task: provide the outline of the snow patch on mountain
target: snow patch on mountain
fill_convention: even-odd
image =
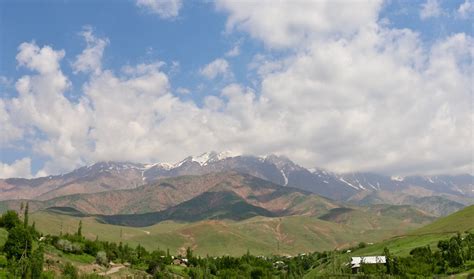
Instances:
[[[282,186],[287,186],[288,184],[288,177],[286,175],[283,170],[280,170],[281,173],[284,179],[284,185]]]
[[[344,183],[353,188],[357,190],[359,190],[359,188],[355,186],[349,182],[348,183],[345,179],[344,181],[344,178],[340,177],[339,180]]]
[[[393,181],[397,181],[400,182],[404,181],[404,177],[400,176],[392,176],[389,178]]]

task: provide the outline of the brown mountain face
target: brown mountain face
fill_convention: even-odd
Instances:
[[[110,214],[147,212],[164,209],[190,199],[217,185],[212,179],[209,183],[195,178],[201,175],[207,175],[205,179],[210,179],[214,173],[237,172],[253,176],[290,189],[298,188],[304,193],[312,193],[335,200],[363,205],[384,203],[398,205],[406,204],[413,205],[423,205],[423,209],[436,215],[445,215],[463,206],[473,203],[474,188],[473,175],[392,177],[377,174],[367,173],[340,174],[319,170],[309,170],[294,163],[286,157],[270,155],[264,157],[248,156],[239,156],[229,157],[222,153],[210,152],[197,157],[189,157],[174,165],[162,163],[151,165],[117,162],[102,162],[77,169],[72,172],[62,175],[31,179],[0,179],[0,201],[19,199],[39,200],[52,205],[67,206],[71,203],[78,208],[87,212]],[[293,192],[267,203],[262,200],[254,200],[250,192],[257,190],[234,187],[234,191],[252,204],[258,206],[281,208],[290,207],[287,196],[294,196],[301,212],[306,212],[309,207],[301,205],[303,200],[312,198]],[[173,191],[160,184],[171,178],[172,184],[191,175],[197,181],[180,182],[183,190]],[[132,190],[141,186],[140,193],[116,192],[116,190]],[[443,203],[439,206],[431,206],[439,202]],[[235,186],[238,182],[227,181]],[[264,196],[263,192],[256,196]],[[80,196],[68,197],[75,194]]]
[[[191,199],[160,211],[134,214],[102,215],[96,217],[100,222],[117,225],[140,227],[150,226],[168,220],[183,222],[193,222],[205,220],[229,220],[240,221],[258,216],[263,217],[271,217],[306,216],[310,217],[351,226],[355,223],[364,222],[365,227],[380,230],[390,224],[396,223],[408,225],[414,225],[424,223],[433,220],[433,216],[409,206],[402,206],[380,205],[363,207],[343,205],[304,191],[271,183],[267,181],[249,175],[236,173],[219,173],[218,177],[223,178],[215,186]],[[204,174],[201,178],[208,176]]]
[[[262,208],[276,214],[295,215],[315,214],[339,206],[334,202],[308,192],[289,187],[285,187],[245,174],[233,172],[207,174],[199,176],[184,176],[165,179],[132,189],[110,191],[91,194],[80,194],[65,196],[39,202],[33,202],[35,209],[43,209],[49,207],[72,207],[84,213],[109,215],[118,214],[129,214],[162,211],[192,199],[206,192],[218,193],[225,192],[232,193],[250,205]],[[13,201],[4,201],[3,206],[11,208],[20,206]]]
[[[13,178],[9,179],[0,179],[0,200],[26,199],[45,200],[72,194],[93,193],[122,189],[130,189],[144,184],[142,174],[141,165],[126,163],[120,163],[105,162],[99,163],[92,166],[83,167],[64,175],[51,176],[32,179]]]

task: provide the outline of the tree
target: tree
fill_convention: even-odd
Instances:
[[[391,255],[388,248],[386,246],[384,249],[384,255],[386,258],[386,269],[388,274],[395,274],[394,272],[393,263],[394,263]]]
[[[41,245],[39,248],[34,251],[33,252],[31,256],[30,262],[31,268],[31,278],[36,279],[42,278],[41,277],[43,269],[44,253],[43,248]]]
[[[457,267],[463,265],[464,261],[463,254],[461,246],[461,238],[458,234],[458,236],[452,237],[449,241],[449,247],[447,253],[447,260],[450,266],[455,267]]]
[[[186,258],[189,259],[193,258],[193,252],[191,248],[189,247],[187,247],[186,252]]]
[[[28,230],[21,226],[17,226],[12,229],[9,232],[7,240],[4,245],[4,250],[6,254],[8,259],[12,259],[13,258],[18,260],[23,257],[27,257],[30,255],[32,247],[32,238]]]
[[[77,232],[77,236],[82,237],[82,220],[80,220],[79,223]]]
[[[25,207],[24,214],[24,227],[26,228],[28,227],[29,211],[29,202],[27,202]]]
[[[7,229],[8,230],[10,230],[19,224],[20,224],[20,220],[18,215],[17,212],[12,210],[9,210],[5,213],[4,213],[0,219],[0,227],[3,227]]]

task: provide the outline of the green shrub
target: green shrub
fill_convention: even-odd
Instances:
[[[77,279],[79,278],[77,269],[75,266],[68,262],[68,264],[67,262],[63,268],[63,275],[65,278],[72,279]]]

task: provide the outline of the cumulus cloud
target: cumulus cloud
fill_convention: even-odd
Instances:
[[[214,79],[219,76],[225,78],[232,76],[232,73],[230,69],[229,63],[224,59],[220,58],[213,61],[202,68],[200,70],[200,74],[209,79]]]
[[[177,17],[182,6],[182,0],[136,0],[136,5],[147,10],[152,13],[157,14],[160,18],[167,19]]]
[[[87,45],[83,52],[77,56],[75,61],[72,66],[73,66],[74,73],[82,72],[84,73],[91,72],[97,74],[100,72],[102,67],[101,64],[103,53],[105,48],[109,42],[108,39],[103,39],[95,37],[93,33],[92,27],[86,26],[80,34],[84,39]]]
[[[296,2],[287,0],[281,1],[264,0],[260,1],[246,1],[218,0],[216,4],[217,8],[229,14],[226,26],[228,33],[235,29],[247,32],[253,37],[262,40],[268,47],[275,48],[294,47],[313,39],[352,34],[362,27],[374,24],[378,17],[378,12],[382,4],[381,0],[370,1],[366,0],[360,1],[346,1],[341,5],[340,1],[325,0],[321,1],[300,1]]]
[[[25,158],[17,160],[11,164],[8,164],[0,163],[0,178],[7,178],[18,177],[27,178],[31,177],[31,159],[29,158]]]
[[[386,172],[389,168],[392,172],[404,173],[452,170],[469,171],[472,160],[466,151],[472,149],[472,112],[469,105],[469,70],[462,68],[463,59],[472,60],[469,50],[473,45],[472,39],[463,34],[453,36],[434,45],[430,53],[424,53],[420,42],[415,34],[407,31],[385,31],[363,34],[350,43],[346,41],[329,42],[323,46],[319,43],[308,50],[305,55],[297,55],[286,69],[265,75],[262,81],[262,97],[272,103],[271,111],[283,112],[283,123],[287,125],[283,130],[299,137],[291,145],[300,144],[307,152],[307,159],[316,158],[317,165],[322,164],[333,170],[346,171],[357,169]]]
[[[35,152],[48,159],[42,173],[53,173],[100,160],[125,160],[141,162],[177,161],[188,155],[210,150],[230,150],[242,153],[261,155],[271,153],[283,154],[308,167],[321,167],[339,171],[374,171],[391,174],[472,172],[472,126],[474,114],[470,105],[472,101],[472,67],[474,39],[466,34],[454,34],[428,45],[421,40],[419,34],[409,29],[394,29],[376,23],[380,3],[372,1],[362,2],[367,11],[360,11],[348,4],[357,14],[370,15],[370,19],[342,11],[333,25],[326,13],[333,11],[332,0],[322,9],[317,3],[299,2],[303,7],[295,8],[283,1],[253,4],[260,14],[235,2],[219,1],[218,6],[229,14],[230,30],[239,29],[262,41],[271,48],[287,47],[299,42],[306,42],[277,59],[265,54],[256,56],[250,70],[256,73],[256,84],[253,88],[237,83],[227,84],[217,96],[204,96],[202,101],[182,100],[172,93],[168,75],[160,61],[145,64],[129,65],[117,72],[107,69],[89,75],[80,100],[73,102],[64,97],[71,83],[61,70],[60,61],[65,55],[64,51],[29,43],[22,44],[17,55],[18,64],[33,71],[16,82],[18,97],[3,100],[0,110],[0,122],[14,124],[11,138],[5,139],[11,143],[24,132],[31,136]],[[202,69],[203,75],[213,79],[230,71],[225,59],[218,59]],[[278,18],[288,10],[305,10],[320,21],[300,16],[300,21],[289,12],[289,19]],[[264,21],[276,19],[275,24],[283,30],[297,30],[296,36],[282,30],[272,35]],[[340,26],[342,21],[356,24],[348,34]]]
[[[460,17],[466,19],[472,14],[474,13],[474,1],[472,0],[465,0],[465,2],[460,5],[457,11]]]
[[[421,5],[420,16],[420,18],[424,20],[429,18],[436,17],[440,16],[442,14],[442,10],[438,1],[439,0],[426,0],[426,2]]]
[[[23,131],[21,128],[14,124],[14,120],[11,114],[7,109],[5,102],[1,98],[0,100],[0,146],[6,147],[10,143],[21,138],[23,135]]]
[[[81,100],[77,103],[70,102],[64,95],[70,87],[70,82],[60,69],[60,62],[66,53],[62,50],[55,50],[48,46],[40,47],[33,42],[31,43],[24,43],[20,45],[17,57],[18,64],[32,70],[34,74],[22,76],[15,84],[19,97],[4,101],[15,126],[28,134],[32,138],[34,151],[41,155],[54,158],[54,164],[49,171],[60,169],[62,165],[67,166],[77,165],[80,161],[82,150],[81,146],[88,144],[88,124],[90,112],[85,100]]]

